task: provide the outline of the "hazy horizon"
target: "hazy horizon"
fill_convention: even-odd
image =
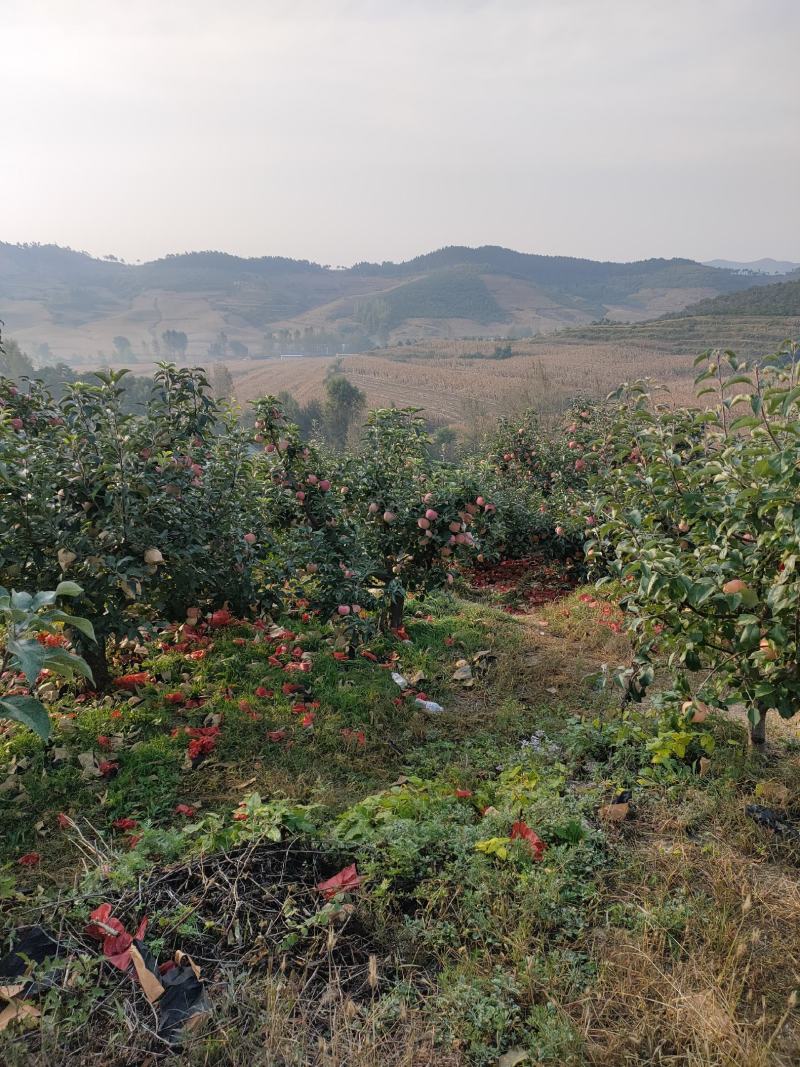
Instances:
[[[471,0],[396,4],[380,1],[244,0],[223,10],[206,0],[138,4],[7,0],[0,11],[4,51],[0,81],[6,162],[0,185],[0,240],[58,244],[136,262],[176,252],[215,249],[243,256],[277,255],[336,265],[409,258],[448,245],[500,245],[525,252],[619,261],[652,258],[800,260],[800,200],[795,193],[800,161],[800,96],[796,89],[796,47],[800,39],[800,7],[789,0],[720,0],[643,5],[631,1]]]

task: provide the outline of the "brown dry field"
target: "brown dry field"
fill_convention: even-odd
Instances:
[[[311,357],[290,361],[272,360],[253,367],[253,363],[231,366],[238,401],[243,404],[261,395],[288,390],[301,404],[323,396],[325,377],[335,368],[366,394],[369,407],[421,407],[432,424],[468,425],[480,420],[532,407],[546,414],[558,413],[575,395],[602,397],[623,381],[652,376],[666,387],[665,397],[677,404],[689,403],[694,398],[692,357],[638,345],[524,342],[514,342],[514,351],[521,354],[506,359],[470,358],[476,351],[493,353],[494,342],[455,341],[426,344],[423,350],[408,346],[373,354],[347,355],[338,360]]]
[[[629,325],[576,327],[553,335],[524,340],[428,339],[364,353],[345,356],[224,360],[234,379],[235,397],[243,407],[259,396],[287,391],[301,404],[324,397],[326,377],[340,372],[365,393],[369,407],[419,407],[432,425],[452,425],[471,433],[485,430],[498,416],[531,407],[545,417],[559,414],[575,396],[602,397],[623,382],[649,377],[662,388],[662,402],[689,406],[695,402],[693,358],[708,347],[730,348],[747,359],[778,350],[784,338],[800,336],[800,318],[759,317],[670,318]],[[497,347],[511,344],[514,356],[504,359],[492,358]],[[152,363],[134,365],[136,374],[152,373]],[[199,360],[210,371],[214,361]],[[95,362],[82,365],[80,369],[95,369]]]

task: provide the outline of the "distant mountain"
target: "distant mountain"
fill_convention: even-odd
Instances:
[[[712,299],[706,299],[689,306],[680,315],[685,316],[800,316],[800,271],[797,271],[788,281],[752,287],[736,293],[724,294]]]
[[[496,246],[443,248],[402,263],[360,263],[346,270],[282,257],[244,258],[213,251],[171,255],[152,262],[133,265],[51,245],[0,245],[0,319],[28,352],[46,361],[106,359],[122,346],[127,360],[151,360],[164,352],[162,337],[166,330],[186,332],[190,360],[291,352],[336,353],[414,338],[539,335],[604,319],[635,322],[680,310],[693,302],[761,284],[755,277],[685,259],[658,259],[620,263],[522,253]],[[763,285],[774,279],[763,274]]]
[[[780,261],[770,258],[764,258],[754,261],[733,261],[722,259],[707,261],[704,265],[722,269],[727,269],[735,271],[744,271],[774,275],[785,274],[800,268],[800,263],[785,261]]]

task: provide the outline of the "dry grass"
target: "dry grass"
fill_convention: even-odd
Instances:
[[[592,1064],[736,1065],[742,1067],[796,1064],[800,1056],[795,993],[799,975],[800,951],[797,934],[800,917],[800,892],[794,872],[778,861],[769,861],[752,848],[754,830],[737,811],[725,806],[709,814],[713,825],[696,840],[686,840],[686,830],[668,807],[661,803],[638,819],[631,837],[629,862],[606,888],[608,908],[616,903],[627,917],[638,916],[630,929],[612,925],[595,933],[593,950],[601,965],[598,986],[581,1006]]]
[[[679,404],[691,398],[692,361],[684,355],[666,356],[662,353],[612,345],[554,345],[519,342],[514,344],[514,356],[505,360],[468,358],[452,353],[450,344],[428,349],[428,354],[408,359],[404,348],[389,356],[377,355],[349,356],[343,362],[342,369],[355,384],[384,403],[414,403],[439,420],[454,423],[464,422],[480,412],[495,415],[533,406],[545,412],[561,410],[575,395],[604,396],[624,380],[656,373],[669,388],[674,401]],[[480,351],[486,346],[472,343],[471,352]],[[454,342],[453,347],[461,348],[464,342]]]
[[[278,358],[255,363],[242,361],[234,365],[227,363],[234,377],[234,385],[237,400],[243,405],[261,396],[287,391],[301,404],[306,404],[311,400],[322,400],[326,375],[332,366],[333,360],[327,357],[302,357],[304,358],[282,360]]]
[[[645,790],[637,795],[634,818],[609,832],[616,835],[617,860],[599,887],[598,913],[586,947],[598,965],[598,981],[575,1003],[561,1005],[584,1035],[587,1061],[597,1067],[631,1067],[652,1064],[679,1067],[787,1067],[800,1062],[800,1016],[797,993],[800,982],[800,884],[796,875],[799,856],[758,826],[743,812],[758,780],[778,780],[789,789],[790,808],[800,803],[800,759],[797,755],[798,726],[769,715],[771,742],[765,758],[744,755],[745,723],[735,715],[719,724],[720,757],[713,760],[712,780],[694,786]],[[582,712],[588,695],[587,677],[601,665],[625,662],[630,652],[625,638],[595,625],[593,609],[574,598],[548,606],[519,621],[526,637],[517,669],[519,691],[537,701]],[[726,739],[737,747],[725,749]]]

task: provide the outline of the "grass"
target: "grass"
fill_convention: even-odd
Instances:
[[[214,648],[201,660],[155,647],[143,665],[159,682],[132,699],[121,695],[92,706],[63,698],[56,747],[66,750],[60,762],[20,730],[4,741],[2,809],[5,928],[43,919],[68,933],[75,947],[74,975],[45,998],[41,1025],[7,1031],[0,1058],[10,1064],[139,1064],[166,1051],[152,1036],[152,1013],[135,985],[97,962],[98,950],[82,933],[88,911],[103,899],[113,900],[130,927],[146,908],[152,923],[147,939],[162,959],[181,947],[201,961],[215,1013],[171,1060],[184,1064],[485,1066],[514,1051],[533,1064],[788,1066],[800,1058],[796,992],[800,963],[796,854],[743,813],[761,783],[784,786],[787,809],[800,805],[797,729],[784,725],[766,757],[749,754],[741,722],[711,718],[702,727],[716,742],[707,771],[680,760],[652,767],[653,742],[664,732],[663,718],[645,708],[620,713],[614,695],[597,688],[597,676],[629,656],[615,608],[582,591],[515,618],[489,604],[442,596],[420,606],[408,625],[410,643],[381,639],[369,647],[447,709],[428,716],[393,683],[390,670],[368,659],[336,660],[327,628],[287,618],[297,637],[283,644],[311,653],[312,671],[291,673],[269,662],[277,644],[245,626],[213,634]],[[230,895],[189,889],[168,901],[161,874],[200,863],[209,881],[236,873]],[[326,905],[313,884],[352,861],[364,881],[359,891]],[[193,767],[185,763],[186,726],[216,721],[221,716],[214,751]],[[456,661],[488,649],[497,657],[470,689],[450,680]],[[116,777],[85,778],[75,756],[91,749],[120,763]],[[312,727],[303,727],[281,685],[288,678],[307,688],[306,707],[319,700]],[[600,809],[625,788],[632,791],[630,815],[620,824],[603,819]],[[509,836],[520,817],[546,845],[540,859],[525,838]],[[163,694],[174,690],[206,699],[197,709],[167,705]],[[247,877],[280,848],[284,874]],[[120,817],[136,818],[139,843],[112,825]],[[18,867],[21,852],[39,851],[38,867]],[[116,735],[119,748],[100,751],[96,738]],[[317,865],[309,875],[291,850],[297,848]],[[198,808],[188,821],[174,813],[177,802]],[[70,814],[77,829],[58,829],[57,812]]]

